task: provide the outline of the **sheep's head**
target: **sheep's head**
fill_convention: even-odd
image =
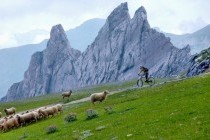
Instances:
[[[40,110],[40,108],[37,112],[40,119],[42,117],[43,115]]]
[[[41,109],[39,109],[38,112],[38,114],[41,114]]]
[[[5,112],[7,112],[7,109],[4,109]]]
[[[69,92],[71,95],[72,91],[72,90],[70,90]]]
[[[16,117],[19,124],[21,122],[21,118],[18,114]]]
[[[104,93],[105,95],[109,94],[108,90],[105,90]]]

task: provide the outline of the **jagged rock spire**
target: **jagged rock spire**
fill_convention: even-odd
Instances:
[[[109,25],[110,30],[114,30],[115,26],[116,27],[121,23],[125,21],[130,20],[130,16],[128,10],[127,2],[121,4],[116,8],[115,8],[109,16],[108,15],[107,22]]]

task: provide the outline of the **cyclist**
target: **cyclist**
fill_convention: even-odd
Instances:
[[[145,75],[146,81],[144,82],[149,82],[148,79],[149,72],[148,68],[141,66],[140,67],[140,71],[138,75],[140,75],[142,72],[144,77]]]

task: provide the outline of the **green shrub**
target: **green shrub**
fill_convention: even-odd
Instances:
[[[88,120],[98,117],[98,115],[97,111],[96,111],[92,109],[88,109],[86,112],[87,118],[86,119]]]
[[[58,130],[56,125],[50,125],[52,126],[48,126],[47,130],[46,128],[46,133],[49,134],[56,132]]]
[[[105,107],[104,109],[107,114],[111,114],[115,112],[114,111],[112,107],[110,106]]]
[[[67,114],[64,119],[66,122],[72,122],[77,120],[76,115],[76,113],[69,113],[71,114]]]

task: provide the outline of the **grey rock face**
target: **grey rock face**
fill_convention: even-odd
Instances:
[[[23,98],[41,95],[48,93],[54,93],[72,88],[74,88],[110,82],[127,80],[129,79],[136,78],[139,71],[139,67],[140,65],[148,67],[150,69],[150,73],[158,77],[172,76],[186,70],[189,66],[188,62],[189,62],[191,56],[189,46],[183,49],[176,49],[171,43],[169,38],[166,38],[164,34],[160,33],[153,29],[151,29],[147,19],[147,14],[144,7],[140,7],[135,13],[134,17],[131,19],[128,12],[127,3],[123,3],[114,10],[107,19],[105,24],[102,28],[92,44],[82,53],[71,48],[62,28],[61,25],[54,26],[51,32],[51,36],[46,49],[42,52],[35,53],[32,57],[30,65],[28,69],[25,73],[24,79],[22,82],[14,84],[8,91],[7,96],[3,99],[7,101]]]
[[[49,93],[53,93],[65,90],[69,90],[71,88],[77,88],[77,78],[75,74],[75,69],[73,64],[76,59],[81,55],[80,51],[75,50],[71,48],[69,42],[63,29],[61,25],[57,25],[52,28],[50,36],[50,40],[48,42],[47,47],[44,51],[33,54],[28,70],[24,73],[24,80],[18,83],[13,84],[9,90],[8,89],[7,96],[2,100],[11,101],[9,100],[20,99],[30,97],[47,94]]]
[[[22,80],[23,78],[24,73],[27,69],[29,65],[32,54],[33,54],[38,51],[43,51],[46,47],[48,39],[47,39],[38,44],[30,44],[22,46],[14,47],[15,48],[0,49],[0,67],[1,65],[0,74],[0,98],[4,96],[6,96],[5,95],[9,88],[14,82],[18,82]],[[67,37],[71,44],[76,49],[83,51],[87,48],[88,44],[91,44],[95,38],[101,28],[104,24],[105,23],[105,19],[90,19],[77,27],[66,31]],[[37,33],[37,31],[33,31],[28,34],[24,34],[24,36],[29,35],[29,39]],[[23,36],[21,36],[21,39],[23,39]]]
[[[174,47],[171,43],[169,38],[166,38],[164,34],[160,33],[155,30],[151,29],[149,24],[147,20],[147,14],[144,7],[140,7],[135,13],[134,17],[131,20],[128,12],[127,3],[123,3],[113,11],[107,20],[104,27],[100,30],[99,34],[94,41],[82,55],[77,62],[78,67],[77,73],[79,80],[81,86],[110,82],[126,80],[131,79],[137,77],[137,73],[139,72],[139,66],[142,65],[147,67],[150,69],[150,73],[158,77],[162,77],[171,76],[179,73],[186,70],[189,66],[188,62],[191,56],[189,47],[182,49],[178,49]],[[111,27],[110,24],[115,24]]]
[[[193,76],[198,75],[205,72],[206,70],[210,68],[210,48],[207,49],[202,51],[200,51],[202,52],[198,54],[193,57],[190,62],[191,62],[190,65],[190,67],[187,74],[189,76]]]

